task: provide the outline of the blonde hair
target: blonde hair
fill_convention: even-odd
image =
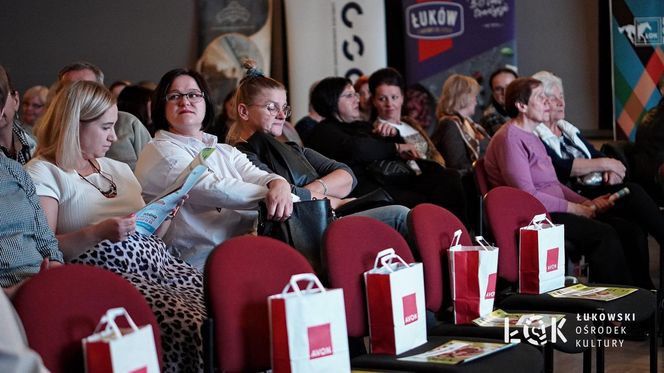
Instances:
[[[475,96],[479,93],[480,87],[476,80],[468,76],[457,74],[453,74],[443,83],[442,91],[436,110],[436,117],[439,119],[446,115],[451,115],[468,106],[471,97]]]
[[[47,87],[39,85],[30,88],[26,90],[23,96],[24,101],[34,97],[38,98],[41,102],[42,104],[46,104],[49,90]]]
[[[271,89],[286,90],[283,84],[269,77],[266,77],[260,69],[258,69],[255,61],[251,59],[242,59],[242,67],[246,69],[245,76],[240,80],[233,100],[234,110],[237,111],[238,104],[244,104],[249,105],[254,103],[253,99],[263,91]],[[237,118],[233,125],[230,127],[225,140],[229,145],[234,145],[242,141],[241,135],[243,131],[243,127],[242,120],[236,112]]]
[[[87,81],[77,81],[65,85],[57,94],[38,123],[36,133],[38,144],[35,154],[55,164],[65,170],[74,170],[77,166],[77,161],[81,160],[80,133],[81,122],[86,122],[96,120],[112,107],[116,102],[109,90],[100,83]]]

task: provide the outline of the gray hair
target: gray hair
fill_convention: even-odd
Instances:
[[[540,71],[532,75],[532,78],[536,79],[542,82],[543,90],[546,96],[551,96],[553,88],[557,86],[562,94],[564,93],[562,80],[559,77],[548,71]]]
[[[102,70],[97,66],[89,62],[85,61],[77,61],[67,65],[60,70],[58,74],[58,80],[62,80],[62,77],[67,73],[72,71],[91,70],[95,74],[96,80],[99,84],[104,84],[104,74]]]

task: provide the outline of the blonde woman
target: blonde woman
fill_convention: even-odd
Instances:
[[[25,91],[21,105],[20,117],[23,124],[23,128],[32,136],[34,136],[34,127],[37,121],[44,112],[48,94],[48,87],[37,85],[39,86],[34,86]]]
[[[480,88],[479,84],[471,77],[458,74],[454,74],[447,79],[443,85],[436,112],[439,124],[432,137],[432,141],[445,159],[447,167],[456,169],[463,175],[471,172],[473,162],[483,156],[490,139],[490,137],[485,130],[471,119],[477,105],[477,98]]]
[[[133,213],[144,206],[140,185],[127,165],[104,156],[117,137],[113,128],[119,114],[114,98],[102,84],[95,82],[79,81],[67,85],[55,96],[41,121],[37,133],[39,144],[33,159],[25,166],[33,180],[49,225],[55,234],[66,261],[99,266],[123,276],[138,288],[151,306],[162,329],[162,345],[164,352],[164,370],[168,372],[196,372],[202,369],[202,345],[199,329],[206,315],[202,299],[202,275],[192,267],[170,255],[161,239],[156,236],[145,236],[135,232],[136,217]]]

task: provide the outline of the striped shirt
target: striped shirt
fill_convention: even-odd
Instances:
[[[41,263],[45,257],[54,261],[63,262],[63,256],[58,247],[58,242],[54,234],[49,227],[35,191],[35,187],[30,177],[19,164],[0,153],[0,287],[9,287],[39,272]]]

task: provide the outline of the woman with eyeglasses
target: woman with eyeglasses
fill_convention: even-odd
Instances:
[[[269,219],[283,221],[292,214],[292,199],[290,185],[280,176],[268,173],[254,166],[243,153],[231,146],[218,143],[216,136],[202,131],[214,122],[214,112],[207,85],[201,75],[192,70],[176,69],[170,71],[163,76],[155,92],[152,113],[154,127],[157,131],[154,138],[141,152],[136,167],[136,175],[142,186],[144,198],[151,199],[163,191],[164,187],[175,181],[177,177],[204,148],[212,147],[216,149],[206,161],[209,169],[189,193],[189,198],[163,238],[166,243],[180,250],[183,259],[202,271],[207,257],[214,248],[228,238],[252,232],[257,218],[258,202],[265,201]]]
[[[23,128],[28,132],[30,136],[34,136],[34,126],[45,110],[45,106],[48,94],[48,87],[38,85],[30,88],[24,93],[21,105],[20,117],[23,124]]]
[[[465,196],[459,175],[456,171],[445,168],[438,163],[425,158],[413,143],[408,143],[395,136],[382,136],[376,133],[371,123],[358,120],[359,116],[359,98],[350,81],[341,77],[329,77],[320,81],[313,90],[311,97],[314,109],[325,118],[314,129],[309,141],[309,146],[327,157],[344,163],[350,166],[359,183],[350,196],[359,196],[381,187],[385,189],[397,203],[411,208],[420,203],[433,203],[449,209],[463,221],[467,221]]]
[[[344,164],[328,158],[311,149],[299,145],[294,142],[282,142],[276,139],[282,134],[285,121],[291,111],[288,105],[285,87],[280,82],[265,76],[257,69],[252,61],[248,61],[243,65],[247,70],[246,75],[239,84],[235,99],[237,107],[238,120],[231,130],[230,143],[247,155],[250,161],[258,167],[268,172],[278,174],[288,180],[291,185],[291,191],[302,200],[320,199],[329,198],[332,208],[336,209],[353,200],[346,197],[356,185],[356,180],[350,168]],[[407,229],[406,222],[409,209],[403,206],[394,205],[374,208],[359,212],[356,215],[371,217],[382,221],[391,226],[407,238]]]
[[[152,308],[160,325],[164,355],[164,372],[196,372],[202,369],[202,341],[199,329],[206,316],[202,292],[202,276],[196,269],[171,255],[163,241],[156,235],[147,236],[137,233],[135,212],[144,206],[140,185],[128,165],[104,156],[117,137],[113,128],[118,116],[118,110],[110,91],[97,82],[79,81],[67,85],[56,95],[43,117],[37,132],[39,143],[34,158],[25,166],[32,178],[49,226],[55,234],[66,262],[95,265],[117,273],[132,283],[144,296]],[[167,222],[158,230],[159,234],[167,227]]]

